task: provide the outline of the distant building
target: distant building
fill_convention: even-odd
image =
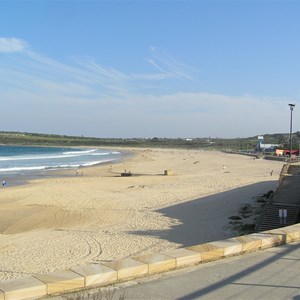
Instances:
[[[282,149],[276,149],[276,155],[279,156],[284,156],[284,150]]]
[[[279,156],[289,156],[290,154],[290,150],[278,149],[276,149],[276,155]],[[299,156],[299,149],[295,149],[297,150],[292,150],[291,153],[292,156]]]
[[[268,144],[258,143],[258,144],[256,148],[257,151],[262,152],[271,152],[276,151],[277,148],[281,146],[282,145],[276,144]]]
[[[299,154],[299,149],[295,149],[297,150],[290,150],[292,151],[288,150],[284,150],[284,154],[282,155],[289,156],[291,152],[292,157],[293,156],[298,156]]]

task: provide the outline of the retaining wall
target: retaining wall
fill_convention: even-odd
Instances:
[[[3,281],[0,282],[0,300],[37,299],[48,295],[97,286],[98,287],[105,286],[143,276],[148,276],[153,274],[165,272],[179,268],[204,263],[234,255],[241,255],[248,252],[256,251],[300,240],[300,223],[295,225],[259,233],[255,233],[243,236],[178,249],[166,250],[148,255],[142,256],[136,256],[115,261],[95,264],[90,264],[82,267],[78,266],[68,270],[59,271],[43,274],[34,274],[30,276],[18,279]]]

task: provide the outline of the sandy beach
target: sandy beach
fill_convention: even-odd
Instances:
[[[20,277],[32,273],[40,273],[62,269],[93,262],[107,261],[135,255],[141,255],[165,249],[197,244],[226,238],[236,235],[228,227],[228,217],[237,214],[241,205],[253,202],[255,198],[275,188],[283,163],[275,161],[271,161],[213,151],[158,149],[133,149],[134,155],[119,163],[112,165],[108,164],[82,169],[83,176],[76,176],[75,170],[67,171],[65,176],[37,179],[23,185],[0,189],[0,280]],[[126,170],[133,174],[129,177],[121,177],[120,173]],[[164,170],[172,170],[174,176],[163,176]],[[273,175],[269,176],[272,169]]]

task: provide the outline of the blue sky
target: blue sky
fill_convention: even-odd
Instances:
[[[98,1],[30,1],[0,0],[0,76],[1,130],[107,137],[245,137],[268,133],[289,132],[290,113],[288,103],[295,103],[293,131],[300,130],[300,1],[157,1]]]

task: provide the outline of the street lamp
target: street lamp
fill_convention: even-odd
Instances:
[[[291,163],[292,146],[292,113],[295,106],[295,104],[288,104],[290,108],[291,113],[290,118],[290,149],[289,162]]]

